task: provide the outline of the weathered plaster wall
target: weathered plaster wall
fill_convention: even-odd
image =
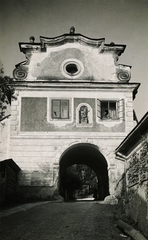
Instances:
[[[60,158],[64,151],[74,144],[79,143],[83,143],[87,142],[96,145],[100,150],[100,151],[106,159],[108,166],[108,170],[110,185],[110,193],[114,195],[114,188],[116,184],[119,177],[124,171],[122,162],[120,163],[115,161],[114,150],[121,140],[123,138],[122,135],[117,139],[116,136],[112,137],[115,141],[108,140],[103,134],[100,136],[92,135],[85,133],[81,137],[74,133],[65,134],[63,132],[61,136],[53,134],[49,136],[27,136],[21,137],[23,136],[12,137],[11,140],[10,149],[11,155],[16,163],[20,166],[21,170],[20,179],[20,185],[23,186],[41,187],[45,186],[51,188],[51,192],[57,188],[57,184]]]
[[[126,206],[126,213],[133,219],[135,223],[137,223],[139,228],[144,234],[144,235],[148,237],[148,181],[146,181],[142,184],[140,185],[138,184],[130,188],[129,187],[128,196],[128,203]]]
[[[94,48],[82,45],[78,43],[72,44],[74,43],[68,43],[61,46],[51,47],[47,48],[46,54],[41,52],[33,53],[30,59],[29,72],[28,79],[32,79],[55,80],[65,80],[65,76],[62,72],[62,63],[66,60],[70,59],[77,60],[81,62],[83,66],[83,73],[79,76],[79,80],[84,80],[99,81],[110,80],[115,81],[117,80],[116,73],[116,66],[114,57],[113,53],[107,53],[103,54],[99,52],[98,48]],[[67,78],[68,80],[68,75]]]
[[[67,120],[64,122],[63,120],[63,126],[58,126],[58,122],[54,123],[54,121],[47,121],[47,105],[49,100],[48,98],[34,97],[32,98],[22,98],[21,103],[21,122],[20,131],[25,132],[46,132],[57,131],[61,132],[62,131],[91,132],[97,131],[100,132],[124,132],[125,130],[125,121],[116,120],[114,124],[113,125],[113,121],[111,122],[104,123],[103,121],[97,122],[96,120],[97,116],[96,99],[82,98],[74,98],[73,100],[74,104],[74,108],[72,105],[73,110],[70,115],[75,115],[72,117],[72,121]],[[78,128],[77,126],[76,117],[76,109],[80,103],[89,104],[89,105],[93,110],[93,117],[92,115],[93,120],[91,126],[90,124],[86,124],[82,126],[81,127],[81,123]]]
[[[123,162],[115,159],[114,150],[124,138],[129,130],[131,130],[133,122],[132,109],[133,109],[132,102],[132,94],[128,92],[119,92],[77,91],[58,91],[58,98],[63,97],[70,99],[71,97],[71,117],[69,121],[50,121],[50,107],[48,103],[49,98],[57,97],[57,92],[52,90],[53,91],[21,91],[19,92],[17,101],[12,102],[11,111],[11,116],[10,147],[9,156],[18,164],[21,169],[20,178],[20,185],[25,187],[29,186],[34,187],[42,192],[41,189],[44,187],[48,188],[47,194],[42,194],[48,196],[50,191],[51,195],[57,187],[57,182],[59,167],[59,160],[64,151],[70,146],[76,143],[86,143],[84,142],[92,143],[98,147],[108,163],[108,170],[110,186],[110,194],[114,194],[114,190],[117,180],[124,170]],[[96,115],[96,99],[98,96],[102,99],[111,99],[109,98],[119,99],[123,98],[125,111],[123,121],[108,122],[104,123],[98,121]],[[86,127],[76,126],[76,107],[83,102],[87,103],[92,108],[93,120],[92,126]],[[26,97],[34,99],[26,103],[24,100]],[[24,110],[21,113],[21,106],[24,106]]]
[[[148,144],[147,140],[144,140],[141,145],[140,148],[133,152],[128,162],[127,182],[129,190],[128,193],[128,198],[127,211],[129,215],[133,218],[135,222],[138,222],[138,224],[141,230],[148,236]]]
[[[139,141],[138,145],[137,146],[128,157],[127,161],[125,164],[125,174],[122,179],[118,182],[116,190],[116,194],[118,198],[123,200],[124,211],[125,211],[127,215],[131,217],[134,221],[134,222],[138,224],[139,229],[143,232],[145,236],[148,236],[148,145],[147,136],[143,136],[143,141]]]
[[[18,100],[13,102],[11,108],[11,135],[16,135],[21,132],[47,132],[56,131],[61,132],[65,131],[92,132],[124,132],[128,133],[133,127],[133,108],[132,93],[128,92],[117,92],[119,93],[111,92],[97,92],[95,91],[92,95],[92,92],[80,91],[76,91],[71,94],[71,91],[62,91],[58,93],[58,98],[63,98],[63,96],[67,99],[71,99],[71,116],[69,120],[63,121],[53,121],[50,117],[51,110],[49,104],[50,98],[54,98],[57,94],[57,92],[53,91],[49,92],[45,91],[45,92],[38,91],[24,92],[19,92]],[[97,110],[96,103],[96,98],[105,99],[124,99],[124,121],[101,121],[97,119],[96,114]],[[85,126],[85,128],[81,127],[80,128],[76,127],[76,109],[78,105],[81,101],[88,104],[92,107],[93,113],[93,124],[91,125]],[[79,96],[83,96],[80,99]],[[22,104],[22,110],[20,109]]]

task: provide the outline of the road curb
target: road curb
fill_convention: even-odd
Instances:
[[[120,229],[124,230],[125,234],[126,233],[135,240],[147,240],[141,233],[128,224],[121,220],[119,220],[117,221],[117,225]]]
[[[29,209],[33,208],[33,207],[45,204],[53,203],[62,202],[59,200],[56,200],[52,201],[47,201],[32,203],[24,204],[11,208],[7,210],[4,210],[0,212],[0,218],[3,217],[5,217],[13,214],[16,213],[23,211],[27,211]]]

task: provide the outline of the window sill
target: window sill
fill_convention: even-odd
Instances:
[[[93,127],[93,123],[76,123],[76,127]]]
[[[102,121],[105,122],[103,121],[108,122],[117,122],[121,120],[119,119],[101,119],[98,121]]]
[[[107,119],[109,120],[104,119],[106,120],[100,119],[102,120],[96,121],[100,124],[102,124],[107,127],[112,127],[122,122],[120,119],[115,120]]]
[[[71,118],[69,119],[51,119],[47,120],[47,124],[51,124],[56,126],[59,127],[63,127],[67,124],[72,123],[72,119]]]
[[[53,122],[54,121],[63,121],[61,122],[66,121],[71,121],[71,119],[64,119],[59,118],[55,119],[52,119],[48,120]]]

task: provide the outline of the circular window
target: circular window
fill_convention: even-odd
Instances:
[[[68,59],[64,61],[61,65],[61,70],[63,75],[68,78],[70,77],[72,78],[76,78],[80,76],[83,72],[84,68],[82,63],[79,60],[75,59]]]
[[[67,65],[66,66],[65,68],[68,74],[74,75],[78,72],[78,68],[76,64],[72,63],[71,63]]]

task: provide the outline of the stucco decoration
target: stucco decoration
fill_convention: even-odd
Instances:
[[[82,52],[79,48],[71,48],[67,46],[65,49],[61,47],[59,51],[51,52],[40,62],[40,65],[38,64],[31,67],[31,73],[33,76],[37,75],[37,80],[51,80],[49,81],[55,80],[59,80],[57,81],[68,79],[86,79],[90,78],[90,74],[88,69],[89,69],[87,64],[84,65],[85,61],[85,56],[86,52]],[[36,74],[39,73],[38,75]]]
[[[28,50],[25,54],[25,56],[27,60],[26,59],[25,65],[29,65],[31,60],[32,53],[29,51]]]
[[[20,65],[16,65],[16,67],[13,72],[13,77],[18,80],[25,80],[27,78],[28,74],[28,67],[23,65],[24,64],[18,64]]]
[[[80,103],[76,109],[76,123],[77,127],[81,127],[84,126],[82,127],[92,126],[93,124],[93,114],[92,109],[89,104],[85,103],[81,103],[81,105]]]
[[[128,82],[130,80],[131,76],[130,67],[129,66],[119,65],[117,69],[117,77],[120,81],[124,82]]]
[[[113,43],[105,44],[105,38],[95,39],[87,37],[79,33],[76,33],[74,27],[70,27],[70,32],[56,37],[51,38],[40,36],[40,42],[36,43],[33,36],[30,37],[29,42],[19,42],[20,51],[24,53],[26,57],[26,61],[17,65],[13,73],[14,77],[18,80],[25,80],[29,81],[38,80],[62,81],[66,79],[67,80],[95,81],[118,81],[118,79],[121,81],[128,81],[130,78],[130,72],[128,67],[124,67],[120,68],[120,64],[119,66],[115,64],[115,55],[117,64],[117,59],[124,51],[127,45],[121,45]],[[67,59],[73,59],[70,62],[63,65],[61,64]],[[24,64],[27,67],[29,68],[24,68]],[[118,77],[116,69],[118,69]]]
[[[25,54],[26,58],[26,61],[20,63],[15,66],[16,67],[13,72],[13,77],[18,80],[25,80],[27,78],[28,74],[28,69],[31,59],[32,53],[29,51],[28,50]]]

